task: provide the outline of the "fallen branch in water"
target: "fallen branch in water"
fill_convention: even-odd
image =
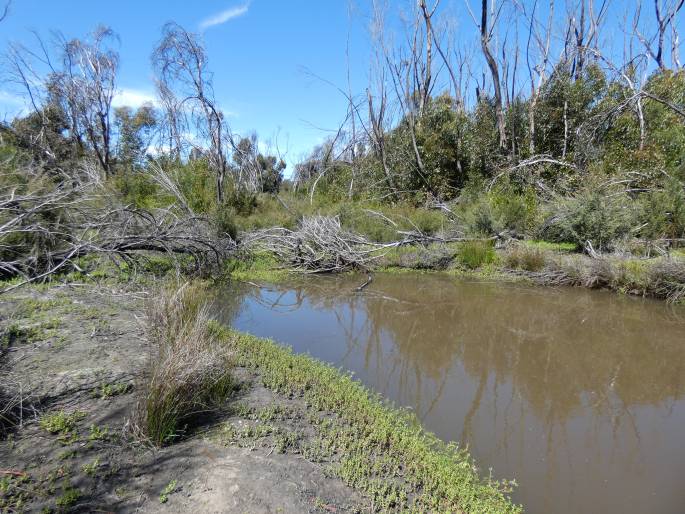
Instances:
[[[373,282],[373,276],[370,274],[367,275],[367,280],[362,284],[356,288],[355,289],[356,292],[360,292]]]

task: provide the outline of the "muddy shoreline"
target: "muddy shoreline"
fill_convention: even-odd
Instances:
[[[497,512],[518,512],[505,496],[509,485],[481,480],[468,454],[443,444],[344,374],[308,357],[295,355],[269,341],[245,336],[216,325],[217,337],[232,346],[237,358],[232,372],[238,386],[220,411],[198,416],[172,444],[158,449],[136,437],[131,428],[142,395],[151,348],[146,336],[145,306],[155,277],[142,280],[99,279],[24,287],[4,296],[0,311],[3,354],[0,364],[5,379],[1,387],[21,392],[21,420],[0,439],[0,510],[10,512],[110,512],[385,512],[430,505],[432,510],[463,505],[466,513],[485,505]],[[404,457],[409,450],[418,452],[412,462],[405,462]]]
[[[4,298],[0,310],[5,335],[10,324],[20,335],[9,341],[1,372],[16,377],[21,384],[25,405],[21,424],[0,441],[0,510],[4,512],[90,512],[98,510],[125,512],[187,512],[190,508],[202,512],[369,512],[363,498],[339,479],[327,477],[323,466],[277,445],[278,433],[297,429],[304,434],[307,425],[301,400],[280,397],[262,386],[252,370],[237,370],[241,387],[219,422],[216,418],[192,429],[183,440],[163,449],[153,449],[134,441],[126,430],[135,406],[148,349],[143,328],[144,303],[147,293],[126,287],[104,287],[90,284],[22,289]],[[226,437],[225,423],[237,426],[236,437]],[[59,414],[74,422],[66,428],[59,426]],[[269,423],[268,437],[257,430]],[[267,420],[265,408],[279,415]],[[48,431],[46,419],[58,424]]]

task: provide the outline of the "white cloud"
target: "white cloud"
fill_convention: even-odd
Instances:
[[[6,104],[14,106],[23,106],[27,104],[24,98],[18,95],[5,91],[0,90],[0,103]]]
[[[4,120],[6,121],[17,116],[24,116],[30,112],[29,105],[26,99],[21,96],[5,91],[0,90],[0,120]]]
[[[230,20],[246,14],[249,8],[249,2],[240,6],[237,6],[226,9],[207,18],[200,23],[200,28],[204,30],[205,29],[222,24]]]
[[[138,108],[145,104],[149,104],[156,105],[157,100],[154,94],[145,91],[129,88],[122,88],[115,95],[112,102],[113,107],[121,107],[126,106],[134,108]]]

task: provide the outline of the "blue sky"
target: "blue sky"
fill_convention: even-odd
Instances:
[[[10,15],[0,26],[0,50],[12,41],[30,44],[33,30],[46,39],[56,29],[67,37],[83,37],[99,24],[109,25],[119,36],[121,63],[119,79],[120,96],[117,101],[135,106],[153,97],[150,57],[165,22],[174,21],[191,31],[202,33],[214,78],[215,91],[221,107],[227,113],[233,132],[244,134],[256,131],[262,141],[277,138],[280,151],[287,152],[287,162],[293,164],[335,129],[346,113],[346,101],[334,87],[315,78],[306,70],[340,87],[346,87],[346,47],[349,35],[352,91],[363,94],[368,83],[371,42],[369,31],[371,0],[210,0],[202,2],[145,0],[120,0],[116,2],[76,0],[13,0]],[[477,32],[463,0],[443,0],[440,8],[456,39],[471,46],[475,72],[480,76]],[[601,47],[616,54],[623,51],[623,32],[620,26],[624,15],[633,13],[637,0],[612,0]],[[4,80],[0,85],[0,117],[11,117],[21,107],[9,84]],[[414,0],[384,0],[391,18],[390,31],[401,26],[399,13],[408,11]],[[555,23],[555,39],[563,37],[564,8],[560,0]],[[514,26],[500,27],[510,33],[505,37],[525,37],[525,26],[518,35]],[[651,2],[645,2],[645,18],[651,16]],[[685,9],[677,19],[682,32]],[[539,9],[545,10],[548,0],[538,0]],[[534,0],[518,0],[521,5],[531,6]],[[469,0],[475,10],[478,0]]]
[[[354,22],[350,25],[347,1],[277,0],[255,0],[249,3],[216,0],[203,2],[130,0],[113,2],[73,0],[66,1],[14,0],[9,17],[0,26],[0,45],[5,49],[9,41],[30,42],[32,29],[47,38],[54,29],[69,37],[81,37],[99,24],[107,24],[119,35],[121,60],[119,84],[122,103],[136,104],[154,95],[151,78],[150,53],[160,37],[160,29],[166,21],[176,21],[189,30],[203,33],[211,69],[214,73],[215,92],[221,106],[230,116],[231,129],[239,133],[257,132],[262,141],[277,136],[281,152],[287,151],[288,162],[294,162],[327,135],[326,129],[334,129],[345,114],[345,100],[333,87],[311,77],[306,70],[342,86],[346,84],[345,53],[349,29],[351,60],[353,64],[353,88],[363,91],[367,77],[369,38],[363,13],[357,10]],[[16,113],[17,101],[11,96],[12,88],[6,84],[0,87],[0,117]]]

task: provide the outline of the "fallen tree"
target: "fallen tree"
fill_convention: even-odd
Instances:
[[[100,254],[130,262],[136,253],[151,251],[190,256],[197,270],[217,267],[235,248],[235,242],[229,237],[218,233],[209,219],[173,207],[164,209],[146,210],[121,204],[117,197],[93,174],[81,173],[68,180],[55,181],[27,171],[22,174],[30,179],[19,185],[13,185],[0,192],[0,277],[7,279],[20,277],[20,281],[0,291],[5,292],[27,283],[45,279],[55,273],[78,269],[77,258],[92,254]]]
[[[398,240],[382,243],[372,241],[361,235],[343,228],[338,216],[318,216],[304,217],[295,230],[279,227],[260,230],[245,235],[242,242],[244,248],[249,251],[265,251],[273,254],[291,271],[307,273],[327,273],[353,270],[368,271],[371,264],[382,257],[390,250],[396,247],[418,245],[423,246],[435,243],[445,243],[471,241],[494,241],[506,237],[506,233],[485,239],[477,238],[453,237],[425,234],[417,227],[413,231],[397,230]],[[386,218],[388,222],[397,226],[393,221]]]

